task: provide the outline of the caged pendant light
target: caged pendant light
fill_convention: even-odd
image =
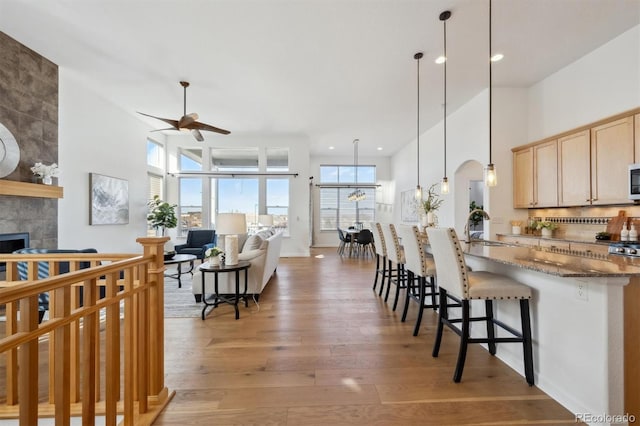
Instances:
[[[451,16],[451,11],[444,11],[439,15],[439,19],[443,22],[443,30],[444,50],[443,54],[444,62],[443,60],[444,68],[444,92],[443,96],[444,100],[443,105],[444,114],[443,121],[443,130],[444,152],[444,175],[441,182],[441,186],[440,190],[441,194],[449,194],[449,185],[446,168],[447,164],[447,127],[446,123],[447,117],[447,63],[448,61],[446,43],[446,22]]]
[[[493,60],[492,45],[492,5],[491,0],[489,0],[489,92],[488,90],[489,98],[489,162],[485,169],[484,178],[485,185],[488,187],[493,187],[497,185],[497,175],[495,166],[492,161],[492,64]]]
[[[423,56],[423,52],[418,52],[414,54],[414,59],[416,59],[417,69],[417,111],[417,143],[417,155],[416,159],[417,165],[417,184],[415,192],[415,199],[421,202],[422,198],[422,189],[420,185],[420,179],[419,175],[420,167],[420,105],[420,60]]]

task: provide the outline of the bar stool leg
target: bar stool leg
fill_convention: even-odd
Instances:
[[[521,299],[520,301],[523,343],[525,377],[527,382],[530,386],[534,386],[534,375],[532,351],[531,328],[530,322],[529,301],[528,299]]]
[[[373,287],[373,291],[375,291],[377,286],[379,273],[380,263],[380,255],[376,253],[376,264],[375,277]],[[384,260],[383,262],[383,267],[384,265]],[[383,272],[383,276],[384,278],[384,274]]]
[[[486,323],[487,331],[487,336],[489,340],[488,345],[489,351],[491,355],[496,355],[495,331],[495,327],[493,321],[493,300],[485,300]]]
[[[448,319],[447,293],[445,289],[441,288],[439,290],[439,301],[438,318],[438,322],[434,344],[432,352],[432,357],[438,357],[439,353],[440,346],[442,338],[443,332],[444,321]]]
[[[395,311],[397,307],[397,302],[398,304],[400,290],[402,287],[407,288],[408,284],[412,279],[413,274],[411,271],[407,271],[407,273],[405,276],[404,266],[399,264],[399,269],[402,268],[402,273],[399,272],[398,275],[399,275],[396,283],[397,284],[394,302],[392,310]],[[405,286],[405,278],[407,282]]]
[[[470,331],[470,304],[468,299],[463,299],[461,302],[462,317],[461,338],[459,351],[457,363],[453,379],[456,383],[460,382],[463,372],[465,362]]]

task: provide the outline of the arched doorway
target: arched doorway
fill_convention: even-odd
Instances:
[[[486,211],[487,204],[485,201],[485,194],[483,180],[483,168],[482,164],[474,160],[468,160],[459,166],[455,173],[454,186],[455,202],[455,229],[461,239],[469,212],[469,206],[473,201],[477,205],[483,205]],[[489,229],[484,229],[485,235],[488,235]],[[478,232],[479,226],[476,230]]]

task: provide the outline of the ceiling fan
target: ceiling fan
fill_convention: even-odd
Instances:
[[[204,141],[204,138],[201,133],[200,130],[214,132],[226,135],[230,133],[230,131],[215,127],[204,123],[198,122],[198,114],[194,113],[186,114],[186,90],[190,83],[185,81],[179,81],[184,90],[184,106],[183,115],[179,120],[175,120],[164,118],[154,116],[140,112],[138,112],[139,114],[157,119],[165,122],[173,126],[170,128],[154,130],[155,131],[171,130],[190,131],[197,141]]]

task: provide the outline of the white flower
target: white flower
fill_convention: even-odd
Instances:
[[[47,177],[56,177],[59,173],[59,169],[57,164],[53,163],[50,165],[46,165],[38,161],[31,169],[34,175],[37,175],[42,178]]]

